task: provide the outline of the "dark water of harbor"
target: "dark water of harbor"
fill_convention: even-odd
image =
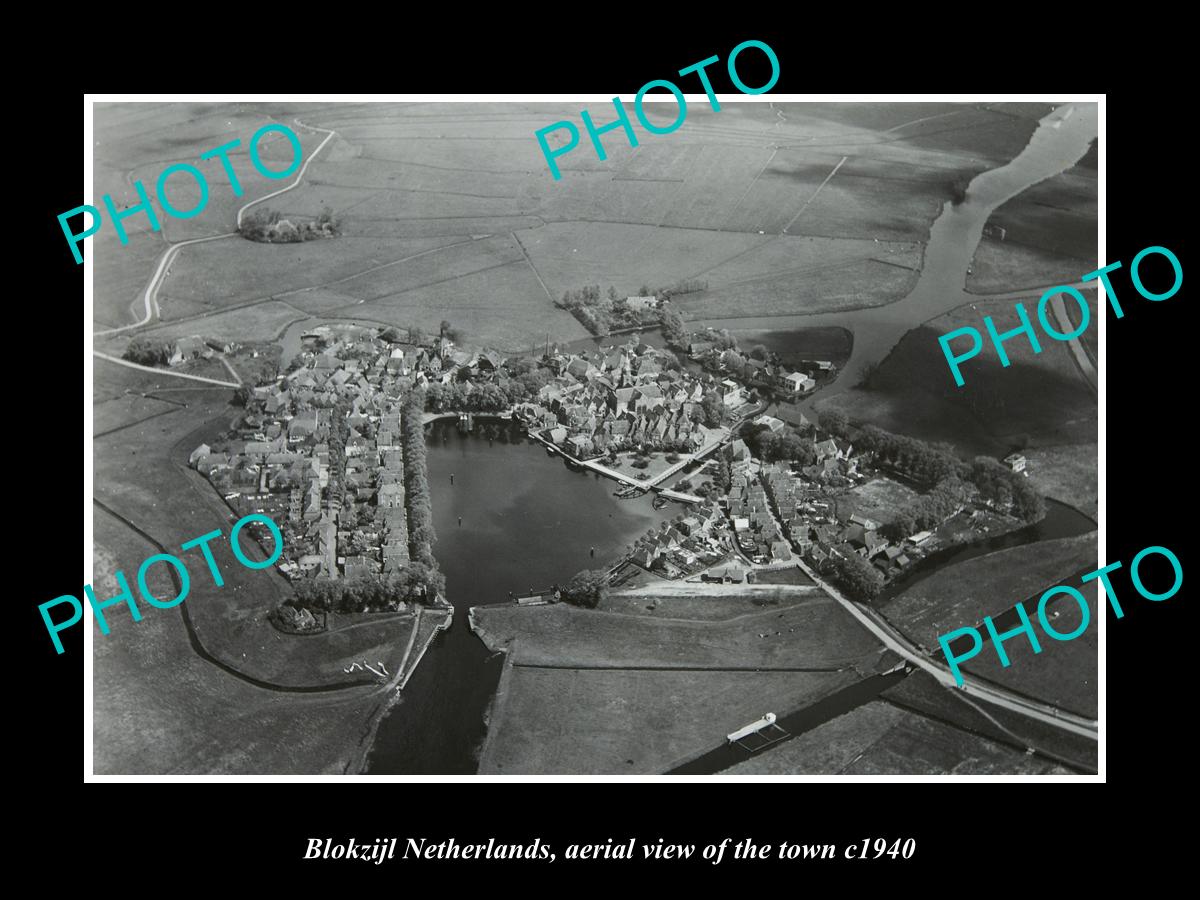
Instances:
[[[545,588],[564,581],[581,569],[598,567],[615,559],[630,543],[654,525],[680,512],[674,504],[657,513],[648,498],[616,500],[614,481],[568,469],[560,457],[550,457],[541,446],[527,441],[521,429],[508,422],[477,420],[475,434],[462,434],[450,419],[430,425],[428,468],[438,542],[434,550],[447,579],[447,593],[456,610],[453,628],[440,635],[381,724],[367,767],[367,774],[473,774],[477,769],[477,752],[485,735],[484,714],[494,693],[502,667],[502,657],[491,656],[466,623],[468,607],[504,601],[509,593]]]

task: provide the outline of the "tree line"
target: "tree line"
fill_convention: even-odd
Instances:
[[[424,603],[428,598],[433,585],[440,584],[441,574],[422,563],[414,561],[403,569],[380,576],[357,577],[346,579],[334,579],[324,575],[298,581],[293,584],[295,595],[291,605],[313,611],[349,613],[364,611],[395,610],[400,601]]]
[[[408,510],[410,553],[411,559],[437,572],[437,563],[432,553],[432,546],[436,541],[427,473],[426,442],[422,418],[425,406],[424,390],[417,388],[407,395],[402,409],[401,424],[405,479],[405,497]],[[437,590],[441,590],[444,580],[438,572]]]

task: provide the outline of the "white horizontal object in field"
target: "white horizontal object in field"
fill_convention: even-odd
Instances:
[[[768,713],[762,718],[727,735],[728,742],[733,742],[758,732],[767,727],[775,723],[777,716],[773,713]]]

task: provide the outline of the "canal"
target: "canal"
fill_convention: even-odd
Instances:
[[[591,472],[574,471],[527,438],[515,423],[478,419],[474,434],[461,433],[452,419],[428,425],[428,470],[438,542],[434,550],[447,579],[447,595],[456,610],[452,629],[440,635],[381,724],[367,766],[367,774],[474,774],[485,729],[485,716],[501,672],[502,657],[490,655],[466,624],[468,607],[504,601],[509,592],[523,592],[563,582],[577,571],[610,563],[637,537],[680,511],[675,503],[655,512],[648,497],[620,501],[612,495],[618,485]]]
[[[951,546],[933,553],[912,565],[902,576],[889,583],[876,601],[876,605],[885,606],[886,602],[935,572],[952,565],[995,552],[1035,542],[1076,536],[1096,530],[1096,523],[1071,506],[1046,497],[1046,515],[1039,521],[1000,535],[966,544]]]

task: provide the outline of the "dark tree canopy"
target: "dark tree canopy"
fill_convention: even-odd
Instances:
[[[607,597],[609,591],[608,576],[604,569],[582,571],[573,576],[566,586],[562,588],[562,599],[571,604],[587,608],[594,608]]]
[[[884,584],[884,578],[881,572],[865,559],[855,554],[849,554],[844,557],[835,557],[833,567],[836,581],[855,599],[869,601],[877,597]]]
[[[704,424],[710,427],[716,427],[720,425],[722,420],[724,409],[724,405],[719,395],[715,391],[711,391],[704,395],[701,405],[704,417]]]
[[[835,408],[828,408],[820,411],[818,418],[821,428],[838,437],[846,437],[848,433],[849,423],[848,417],[842,410]]]
[[[151,366],[158,365],[166,365],[169,358],[169,349],[166,344],[143,338],[135,338],[129,344],[123,355],[124,359],[143,365]]]

